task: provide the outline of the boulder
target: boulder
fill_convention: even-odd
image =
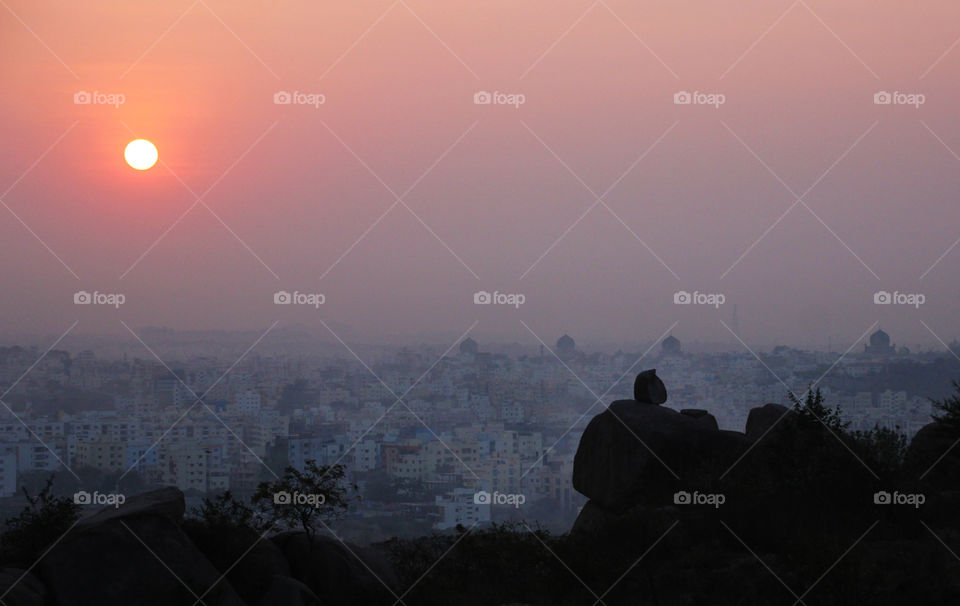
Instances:
[[[323,606],[323,602],[314,594],[308,586],[301,582],[289,577],[281,575],[274,575],[267,593],[257,602],[258,606]]]
[[[183,520],[185,509],[184,493],[176,487],[167,487],[132,496],[119,506],[108,506],[81,520],[77,527],[94,526],[113,519],[126,518],[131,518],[139,516],[152,516],[165,518],[178,524]]]
[[[607,410],[593,418],[582,435],[574,461],[573,487],[608,511],[616,512],[644,501],[668,501],[678,484],[677,476],[688,482],[700,476],[718,475],[749,447],[749,440],[741,433],[716,430],[714,425],[700,418],[682,414],[668,408],[646,404],[631,400],[620,400],[611,404]]]
[[[183,532],[178,523],[183,513],[183,495],[178,489],[165,489],[134,497],[119,508],[108,508],[84,520],[66,534],[41,561],[38,574],[52,595],[52,602],[60,606],[85,606],[91,604],[102,606],[166,606],[172,604],[194,604],[199,596],[207,606],[243,606],[243,602],[229,584]]]
[[[226,574],[226,579],[245,602],[249,604],[258,604],[273,586],[275,576],[290,577],[289,566],[283,553],[277,545],[251,528],[223,527],[212,527],[189,520],[181,526],[187,535],[211,563],[222,573]]]
[[[615,526],[618,522],[622,520],[625,514],[616,514],[605,509],[593,500],[589,500],[581,509],[570,531],[571,538],[578,539],[585,539],[597,536],[601,532],[606,529]]]
[[[750,410],[746,423],[745,432],[746,436],[752,440],[757,440],[769,431],[773,427],[778,426],[786,416],[794,414],[792,410],[778,404],[769,403],[763,406],[754,408]]]
[[[286,532],[271,538],[285,555],[293,577],[306,584],[324,604],[394,605],[399,594],[397,578],[387,558],[372,548],[363,548],[326,536],[315,536],[308,538],[304,532]]]
[[[932,422],[921,428],[909,443],[906,455],[906,467],[917,476],[924,475],[925,480],[944,487],[956,487],[960,481],[960,435],[942,423]]]
[[[0,602],[6,606],[44,606],[49,598],[47,589],[40,580],[29,572],[24,570],[11,568],[0,569]]]

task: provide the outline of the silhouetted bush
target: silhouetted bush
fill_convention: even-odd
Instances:
[[[54,496],[52,490],[55,476],[51,475],[42,489],[33,497],[25,487],[23,490],[27,503],[21,513],[6,520],[4,532],[0,537],[0,559],[5,565],[23,568],[31,567],[38,561],[48,548],[61,538],[76,522],[80,515],[80,506],[74,503],[72,498]]]
[[[931,415],[934,420],[945,425],[953,432],[960,436],[960,381],[953,380],[952,384],[956,393],[948,397],[940,400],[931,400],[936,410],[940,411],[941,414]]]

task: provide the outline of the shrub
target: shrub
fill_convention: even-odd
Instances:
[[[51,475],[42,489],[33,497],[24,486],[23,491],[28,503],[19,514],[6,520],[4,533],[0,538],[0,558],[6,564],[23,568],[27,568],[33,565],[45,554],[46,550],[63,536],[76,522],[80,516],[80,506],[75,503],[72,498],[54,496],[52,490],[55,476]]]
[[[357,490],[356,486],[345,483],[345,471],[342,465],[318,466],[314,460],[307,460],[303,472],[291,466],[285,468],[283,476],[272,482],[262,482],[253,497],[253,503],[260,508],[271,527],[301,528],[310,538],[314,535],[317,523],[324,525],[343,516]]]

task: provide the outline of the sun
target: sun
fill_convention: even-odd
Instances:
[[[158,159],[158,152],[156,146],[150,141],[143,139],[136,139],[127,144],[124,153],[124,157],[127,163],[133,168],[137,170],[146,170],[154,166]]]

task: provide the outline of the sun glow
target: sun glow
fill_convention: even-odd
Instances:
[[[124,153],[124,157],[127,163],[133,168],[137,170],[146,170],[154,166],[158,159],[158,152],[156,146],[148,140],[142,139],[136,139],[127,144]]]

